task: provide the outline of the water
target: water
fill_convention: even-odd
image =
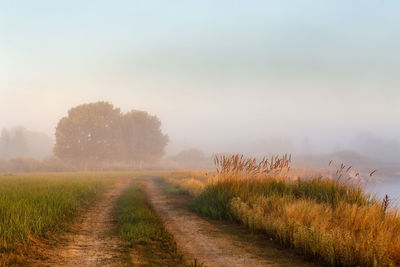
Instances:
[[[398,181],[383,182],[377,183],[369,183],[365,189],[369,192],[377,195],[377,197],[382,198],[387,194],[392,201],[393,204],[395,202],[396,206],[400,206],[400,180],[396,180]]]

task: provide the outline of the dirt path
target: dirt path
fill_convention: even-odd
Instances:
[[[104,198],[89,209],[73,227],[73,231],[62,238],[66,241],[47,251],[45,251],[46,259],[41,259],[31,263],[34,266],[128,266],[126,252],[126,247],[122,241],[116,236],[112,234],[114,227],[112,215],[113,206],[118,198],[129,185],[130,181],[126,179],[117,180],[115,187],[105,194]]]
[[[184,254],[184,260],[191,261],[195,259],[209,267],[216,266],[220,267],[227,266],[231,267],[238,266],[315,266],[312,264],[304,261],[291,251],[281,249],[273,242],[265,240],[262,244],[257,244],[255,235],[249,235],[247,231],[240,227],[232,224],[213,223],[207,220],[201,218],[181,206],[174,204],[173,197],[163,195],[160,189],[154,181],[149,179],[144,181],[151,201],[156,211],[162,218],[166,228],[175,238],[180,252]]]

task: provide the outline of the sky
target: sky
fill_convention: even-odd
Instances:
[[[54,135],[56,124],[71,107],[88,102],[108,101],[125,111],[133,109],[145,110],[161,118],[163,130],[172,140],[168,151],[173,152],[186,147],[199,147],[208,152],[234,150],[264,139],[288,140],[298,143],[310,142],[315,151],[326,151],[345,147],[361,133],[371,133],[386,140],[400,140],[400,2],[387,0],[285,1],[247,1],[223,0],[185,1],[181,0],[159,1],[150,0],[142,1],[56,1],[0,0],[0,127],[12,127],[22,125],[29,129]]]

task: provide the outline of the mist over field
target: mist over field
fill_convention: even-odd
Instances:
[[[354,157],[366,157],[362,164],[371,162],[392,164],[400,161],[399,87],[400,53],[398,2],[394,1],[337,1],[330,3],[317,3],[309,1],[272,2],[266,1],[236,2],[226,1],[204,1],[200,2],[160,1],[117,1],[112,7],[105,1],[99,1],[54,3],[50,1],[4,2],[0,4],[0,127],[9,130],[22,126],[28,131],[41,133],[42,139],[31,142],[43,149],[25,147],[25,152],[8,153],[4,145],[0,152],[1,157],[20,156],[42,158],[53,155],[48,145],[55,140],[55,131],[57,124],[70,108],[86,103],[107,101],[127,112],[133,109],[145,111],[160,118],[162,131],[170,137],[165,157],[174,157],[184,150],[197,149],[207,157],[214,153],[239,152],[255,156],[288,152],[297,155],[326,155],[340,151],[355,152]]]

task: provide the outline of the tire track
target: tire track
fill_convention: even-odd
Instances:
[[[303,260],[292,252],[282,249],[278,249],[271,241],[269,247],[263,247],[257,246],[250,241],[244,242],[223,230],[221,226],[215,225],[207,220],[200,218],[195,214],[184,208],[171,204],[171,198],[163,194],[157,184],[151,179],[144,179],[143,181],[146,186],[149,197],[152,204],[157,213],[161,216],[167,230],[174,235],[179,251],[184,254],[184,258],[188,263],[195,259],[209,267],[216,266],[220,267],[249,266],[316,266]],[[265,252],[270,253],[267,257]]]
[[[112,230],[116,228],[113,219],[113,208],[117,200],[130,183],[130,179],[119,179],[113,189],[106,193],[103,199],[90,208],[72,228],[74,229],[73,233],[69,233],[62,237],[65,241],[55,247],[45,251],[45,259],[39,259],[29,264],[33,266],[129,266],[126,254],[123,253],[126,251],[126,245],[117,236],[112,234]]]

